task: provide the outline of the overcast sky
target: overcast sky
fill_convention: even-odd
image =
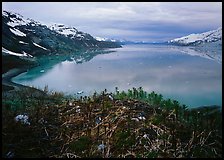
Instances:
[[[69,25],[74,27],[81,31],[89,33],[93,36],[131,40],[138,40],[154,42],[158,42],[164,41],[194,33],[198,33],[215,29],[222,26],[222,2],[2,2],[2,6],[3,10],[19,13],[26,18],[31,18],[46,24],[53,23],[60,23]]]

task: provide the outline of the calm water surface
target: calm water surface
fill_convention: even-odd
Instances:
[[[114,93],[116,85],[121,90],[127,90],[133,87],[143,87],[143,89],[150,92],[153,91],[160,93],[166,98],[172,98],[178,100],[181,104],[185,104],[191,107],[206,105],[222,105],[222,64],[220,63],[220,59],[213,59],[205,54],[201,53],[181,47],[173,47],[165,45],[124,45],[123,48],[109,49],[116,52],[97,55],[89,61],[77,64],[74,59],[63,59],[62,61],[56,62],[48,57],[42,58],[42,65],[32,69],[25,73],[23,73],[13,79],[14,82],[30,86],[35,86],[43,89],[47,84],[49,89],[49,90],[60,91],[73,95],[80,91],[84,91],[83,95],[88,95],[94,93],[94,91],[101,91],[105,89]]]

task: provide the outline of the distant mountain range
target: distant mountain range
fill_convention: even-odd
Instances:
[[[175,38],[175,39],[164,42],[156,42],[138,41],[133,41],[122,39],[114,39],[98,37],[94,37],[99,41],[104,41],[117,42],[123,45],[128,44],[169,44],[183,46],[199,46],[204,44],[208,45],[208,43],[212,43],[220,45],[222,44],[222,27],[220,27],[220,28],[206,32],[194,34],[190,34],[190,35],[179,38]]]
[[[97,39],[99,41],[105,41],[103,42],[107,41],[112,42],[116,42],[122,45],[129,44],[155,44],[155,43],[144,41],[134,41],[122,39],[115,39],[105,38],[99,37],[95,37],[95,39]]]
[[[120,43],[109,41],[99,41],[94,38],[90,34],[79,31],[75,28],[61,24],[56,24],[49,26],[36,21],[29,18],[25,19],[22,15],[5,11],[2,11],[2,50],[3,54],[10,54],[18,56],[36,56],[44,54],[55,54],[53,53],[61,54],[65,53],[67,54],[81,49],[92,48],[114,48],[121,47]]]
[[[179,38],[178,38],[168,41],[169,44],[182,45],[190,46],[188,45],[194,46],[201,45],[207,43],[220,42],[221,45],[222,41],[222,27],[220,27],[220,28],[206,32],[195,34],[190,34],[190,35]]]

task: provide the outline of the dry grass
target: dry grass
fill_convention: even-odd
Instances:
[[[209,109],[214,112],[209,115],[202,114],[192,110],[184,110],[184,113],[178,116],[174,106],[173,110],[163,108],[159,105],[155,106],[142,100],[130,98],[119,98],[115,94],[113,99],[109,98],[110,94],[103,92],[102,94],[78,99],[66,99],[60,94],[53,93],[47,96],[41,101],[36,97],[28,98],[22,101],[15,101],[8,99],[3,99],[3,126],[2,135],[3,145],[2,147],[3,157],[16,157],[20,158],[31,157],[77,158],[90,157],[97,157],[110,158],[114,157],[129,158],[135,158],[139,157],[148,158],[169,158],[173,157],[177,158],[208,157],[213,158],[222,157],[222,137],[221,132],[222,128],[220,122],[221,114],[213,111],[216,109]],[[31,125],[25,125],[15,121],[14,119],[17,114],[28,114]],[[16,102],[26,106],[16,110],[12,109]],[[199,113],[193,117],[194,113]]]

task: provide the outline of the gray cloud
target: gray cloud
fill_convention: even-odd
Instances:
[[[2,2],[3,10],[13,11],[20,14],[44,23],[61,23],[73,26],[82,31],[87,32],[95,36],[120,38],[134,40],[163,41],[177,37],[186,35],[191,33],[202,32],[220,27],[222,23],[222,2],[193,2],[195,3],[187,2],[149,2]]]

